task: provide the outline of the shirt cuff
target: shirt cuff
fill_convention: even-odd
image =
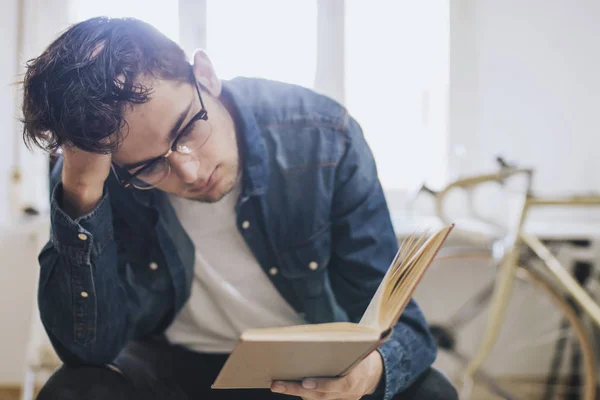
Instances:
[[[62,208],[62,194],[63,188],[62,183],[58,183],[53,190],[51,198],[51,240],[54,246],[60,253],[64,254],[78,262],[84,262],[89,263],[91,254],[99,255],[113,237],[112,213],[108,194],[105,188],[102,198],[95,208],[88,214],[72,219]]]
[[[391,400],[396,394],[398,390],[408,378],[408,365],[410,362],[406,356],[401,344],[396,340],[391,339],[377,349],[381,356],[383,361],[383,379],[384,383],[379,385],[384,389],[378,388],[376,392],[380,395],[377,398],[385,400]]]

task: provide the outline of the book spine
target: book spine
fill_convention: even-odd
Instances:
[[[356,366],[361,362],[369,355],[378,348],[390,338],[394,328],[389,328],[381,334],[379,341],[375,342],[373,346],[369,348],[349,366],[340,373],[337,377],[342,377],[346,375]]]

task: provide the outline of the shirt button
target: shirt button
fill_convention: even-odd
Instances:
[[[83,291],[80,293],[81,297],[86,298],[88,297],[88,293],[85,291]]]
[[[316,271],[318,267],[318,263],[314,261],[311,261],[308,265],[310,269],[314,271],[315,269]]]
[[[246,220],[247,221],[243,221],[242,226],[243,229],[248,229],[250,225],[250,222]]]
[[[158,268],[158,264],[156,262],[152,262],[149,264],[149,268],[152,270],[157,270]]]
[[[269,274],[273,276],[277,275],[278,271],[279,270],[275,267],[272,267],[271,269],[270,267]]]
[[[79,239],[83,241],[87,240],[88,236],[87,235],[83,233],[79,233],[78,236]]]

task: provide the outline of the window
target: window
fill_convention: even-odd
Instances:
[[[207,0],[207,51],[219,76],[223,79],[230,79],[236,76],[262,77],[301,85],[307,87],[313,87],[316,67],[317,4],[315,0]]]
[[[205,46],[219,76],[224,79],[240,76],[261,77],[297,84],[324,92],[331,91],[330,87],[315,87],[315,77],[319,71],[322,81],[330,83],[343,73],[342,91],[345,105],[361,125],[374,154],[383,186],[387,190],[410,189],[427,179],[428,184],[437,185],[445,181],[447,168],[449,49],[449,2],[435,0],[370,2],[359,0],[340,0],[330,3],[318,3],[332,0],[203,0],[201,10],[206,10],[206,15],[197,17],[198,24],[207,24],[202,37],[181,38],[197,47]],[[174,40],[179,41],[179,10],[177,0],[150,2],[143,0],[73,0],[72,19],[77,21],[97,15],[133,16],[151,23]],[[344,15],[343,35],[316,29],[318,5],[328,5],[331,16]],[[323,65],[317,66],[317,40],[326,40],[329,46],[339,46],[344,49],[344,59],[338,64],[322,60]],[[197,19],[182,21],[182,25],[195,24]],[[181,1],[183,8],[196,6],[189,2]],[[189,12],[200,12],[190,8]]]
[[[346,105],[361,125],[375,156],[381,181],[386,190],[411,188],[426,179],[430,183],[436,184],[444,180],[446,168],[446,153],[449,61],[449,15],[448,2],[434,1],[410,1],[368,2],[360,0],[346,0],[345,42],[345,83]]]
[[[173,40],[177,42],[179,38],[179,18],[178,13],[179,9],[177,0],[150,1],[144,0],[72,0],[70,3],[69,15],[71,22],[78,22],[90,18],[98,16],[119,17],[132,17],[140,19],[152,25]]]

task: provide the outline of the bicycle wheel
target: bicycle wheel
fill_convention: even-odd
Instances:
[[[524,399],[528,400],[575,399],[595,400],[596,370],[594,346],[574,306],[535,269],[519,267],[502,326],[494,345],[487,358],[475,375],[473,382],[464,382],[462,373],[469,360],[474,356],[485,328],[497,265],[488,249],[460,247],[442,249],[415,293],[415,297],[427,316],[440,350],[436,366],[447,373],[460,392],[462,399],[486,400],[499,399]],[[440,298],[433,298],[430,293],[441,293]]]

